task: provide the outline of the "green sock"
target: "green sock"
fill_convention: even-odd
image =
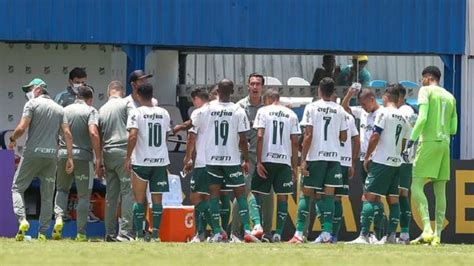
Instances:
[[[384,228],[385,220],[384,207],[383,203],[379,202],[373,202],[374,206],[374,218],[373,223],[374,221],[374,229],[377,239],[381,239],[381,238],[384,234]]]
[[[284,227],[287,215],[288,215],[288,202],[286,201],[278,201],[277,204],[277,219],[276,230],[276,234],[282,235],[282,231]]]
[[[213,231],[214,234],[220,233],[222,230],[222,228],[220,222],[220,207],[219,198],[217,197],[212,197],[210,201],[210,208],[211,220],[211,224]]]
[[[321,198],[315,200],[315,218],[320,220],[321,225],[323,224],[322,219],[322,211],[320,210],[324,209],[324,202]]]
[[[226,194],[220,196],[221,207],[220,212],[221,219],[222,223],[223,230],[228,231],[229,223],[231,212],[231,205],[230,196]]]
[[[333,235],[337,237],[339,233],[341,227],[342,221],[342,215],[343,213],[342,202],[337,200],[335,202],[334,216],[333,221]]]
[[[333,222],[335,206],[335,196],[333,195],[324,195],[322,201],[323,199],[323,209],[319,210],[322,212],[322,223],[323,221],[322,227],[322,231],[327,232],[332,234],[333,232]]]
[[[374,204],[368,201],[363,201],[363,204],[360,218],[361,226],[361,235],[368,236],[371,224],[373,222],[374,216]]]
[[[259,197],[259,195],[253,196],[255,195],[251,193],[248,198],[248,202],[250,215],[250,219],[251,219],[254,225],[261,224],[260,211],[261,207],[258,201],[257,200]]]
[[[431,227],[429,214],[428,207],[428,202],[424,193],[425,179],[423,178],[413,178],[413,182],[411,188],[413,199],[414,200],[419,214],[423,224],[423,233],[432,234],[433,232]]]
[[[203,234],[206,229],[207,224],[211,224],[212,220],[209,209],[209,202],[204,200],[197,204],[195,208],[195,212],[199,214],[196,215],[200,215],[196,218],[198,231],[199,234]]]
[[[435,213],[436,211],[435,220],[435,234],[437,237],[441,237],[441,233],[443,228],[445,218],[446,206],[446,195],[445,191],[446,185],[446,181],[435,181],[437,182],[433,182],[433,187],[436,200]]]
[[[400,207],[400,219],[401,233],[409,233],[410,224],[412,215],[411,210],[409,199],[409,197],[405,196],[401,196],[399,197]]]
[[[163,210],[163,207],[161,203],[156,203],[158,204],[153,203],[155,204],[152,204],[153,225],[153,233],[152,237],[154,238],[158,238],[158,231],[160,227],[162,214]]]
[[[245,231],[250,231],[249,217],[249,213],[247,199],[245,196],[241,196],[237,198],[237,202],[239,207],[239,214],[241,218],[242,224]]]
[[[309,213],[309,207],[310,197],[303,194],[302,194],[299,199],[297,215],[296,230],[298,232],[303,232],[304,226],[305,221]]]
[[[400,219],[400,205],[399,203],[395,203],[393,204],[389,204],[389,212],[390,210],[389,217],[389,222],[388,226],[387,235],[392,234],[390,233],[395,233]]]
[[[133,207],[134,221],[136,232],[136,236],[141,238],[144,237],[143,228],[143,223],[145,211],[144,204],[142,203],[134,203]]]

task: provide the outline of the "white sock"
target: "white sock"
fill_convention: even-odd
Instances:
[[[301,239],[303,238],[303,232],[299,231],[296,231],[295,234],[295,236]]]

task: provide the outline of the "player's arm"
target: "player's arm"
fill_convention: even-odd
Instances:
[[[265,129],[263,128],[257,128],[257,135],[256,154],[256,168],[257,172],[260,177],[266,178],[267,171],[266,170],[262,163],[263,143],[264,139]]]
[[[243,159],[244,162],[242,166],[244,173],[244,175],[248,175],[249,169],[249,163],[248,144],[246,134],[246,132],[239,132],[239,148],[240,148]]]
[[[352,98],[357,92],[358,91],[350,88],[349,88],[341,103],[341,105],[348,113],[352,114],[352,111],[349,105]]]
[[[73,139],[72,134],[70,130],[69,125],[68,123],[62,123],[61,126],[61,130],[63,134],[65,143],[66,143],[67,154],[66,171],[69,175],[72,173],[74,169],[73,156]]]
[[[175,135],[180,131],[183,131],[188,130],[192,127],[192,123],[191,119],[175,126],[172,131],[172,134]]]
[[[359,159],[360,149],[360,136],[358,135],[352,137],[352,150],[351,148],[352,154],[352,166],[353,172],[356,167],[356,163]],[[350,177],[352,177],[351,175]]]
[[[31,119],[30,117],[24,117],[26,116],[22,117],[19,123],[15,129],[13,133],[10,137],[10,142],[8,146],[9,149],[13,149],[16,145],[16,140],[22,136],[25,132],[29,126]]]
[[[102,153],[100,136],[98,128],[99,127],[95,124],[90,124],[88,127],[89,135],[91,142],[92,148],[94,152],[95,156],[95,173],[97,177],[102,178],[104,173],[103,173],[102,169],[103,165],[102,160]]]
[[[301,170],[303,173],[303,175],[308,176],[307,166],[306,159],[308,153],[311,145],[312,144],[313,132],[313,126],[311,125],[306,125],[305,129],[304,130],[304,136],[302,145],[301,164]]]
[[[375,126],[374,132],[372,134],[369,140],[368,149],[367,147],[367,152],[364,159],[364,167],[366,171],[367,173],[368,171],[368,165],[370,158],[372,154],[375,150],[376,146],[377,146],[380,139],[380,135],[383,130],[382,128]]]
[[[125,163],[126,171],[130,172],[131,170],[131,156],[135,147],[137,142],[138,130],[137,128],[133,128],[129,129],[128,143],[127,148],[127,153]]]
[[[450,126],[451,124],[450,131],[450,135],[455,135],[457,132],[458,122],[458,118],[456,108],[456,104],[454,101],[454,109],[451,117]]]
[[[184,165],[184,171],[182,171],[186,174],[190,172],[192,168],[194,155],[195,153],[196,136],[197,136],[195,132],[190,131],[188,134],[188,138],[187,140],[185,156],[183,161]],[[200,148],[204,148],[206,147],[202,147]]]
[[[349,130],[345,115],[345,114],[341,109],[341,113],[337,114],[340,116],[340,121],[341,121],[339,129],[339,139],[341,143],[345,143],[347,139],[347,131]]]
[[[292,156],[291,157],[291,165],[293,173],[293,181],[296,182],[297,173],[298,161],[299,144],[298,140],[299,138],[299,134],[292,134],[291,137]]]

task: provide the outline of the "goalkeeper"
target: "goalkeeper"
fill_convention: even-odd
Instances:
[[[427,66],[422,73],[422,87],[418,93],[419,115],[410,138],[407,145],[407,149],[404,153],[404,158],[408,157],[409,151],[413,146],[414,141],[419,138],[420,144],[416,153],[413,169],[412,195],[422,220],[423,226],[423,232],[419,237],[410,243],[417,244],[428,243],[432,245],[439,245],[445,217],[446,205],[446,196],[445,192],[446,184],[450,178],[450,150],[449,148],[451,136],[456,134],[457,130],[457,121],[456,104],[454,96],[438,84],[442,74],[436,66]],[[427,181],[433,182],[433,187],[436,200],[435,215],[435,228],[434,235],[431,227],[427,199],[424,193],[424,186]]]

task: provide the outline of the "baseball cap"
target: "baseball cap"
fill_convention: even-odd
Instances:
[[[134,82],[141,79],[153,77],[153,75],[151,74],[147,74],[142,70],[136,70],[132,72],[131,72],[129,76],[129,82]]]
[[[41,79],[40,78],[36,78],[31,81],[30,82],[29,84],[25,85],[22,86],[22,90],[26,93],[29,91],[29,87],[34,86],[40,86],[44,88],[42,89],[46,89],[47,88],[47,84]]]
[[[353,61],[354,60],[357,60],[358,62],[363,61],[368,61],[368,56],[366,55],[356,55],[352,56]]]

